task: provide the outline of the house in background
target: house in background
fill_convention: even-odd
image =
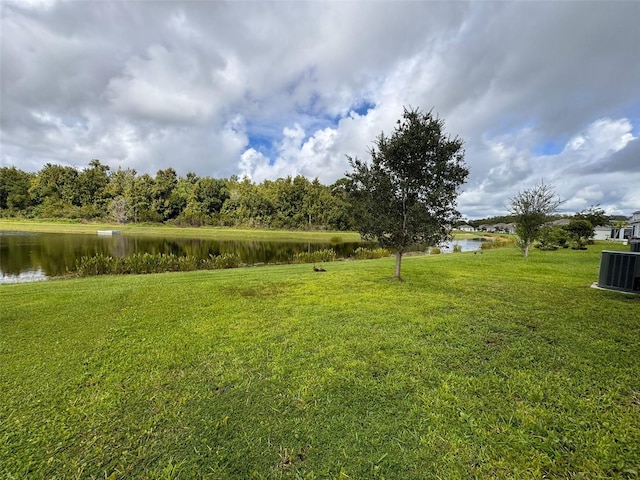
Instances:
[[[555,226],[563,226],[561,227],[567,226],[571,223],[571,219],[565,218],[560,218],[562,219],[555,220],[551,222],[548,223],[548,225]]]
[[[476,229],[472,226],[467,224],[463,224],[458,227],[458,230],[465,232],[474,232],[475,230]]]
[[[610,240],[612,237],[612,227],[609,225],[602,225],[594,227],[594,233],[593,240]]]
[[[508,223],[510,224],[502,223],[498,223],[496,224],[484,224],[480,225],[477,229],[478,231],[482,231],[490,233],[502,233],[513,234],[515,233],[516,225],[515,223]]]
[[[610,224],[608,227],[610,230],[610,234],[606,240],[617,240],[622,241],[634,238],[640,238],[640,210],[634,212],[631,217],[617,216],[610,216]],[[622,224],[625,228],[619,228]]]
[[[509,223],[507,224],[499,224],[495,226],[497,227],[498,225],[500,226],[500,230],[504,233],[513,234],[515,234],[516,230],[516,224],[514,223]]]

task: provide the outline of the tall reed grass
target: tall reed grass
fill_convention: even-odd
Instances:
[[[235,268],[240,265],[239,256],[233,253],[227,253],[219,255],[210,255],[205,260],[192,256],[179,256],[171,254],[136,253],[126,257],[114,257],[102,254],[91,256],[84,256],[77,260],[75,273],[82,277],[98,275],[129,274],[145,274],[169,272]]]
[[[298,264],[307,263],[311,263],[332,262],[336,260],[336,255],[335,251],[331,248],[327,249],[323,249],[313,252],[302,252],[294,254],[292,259],[292,263]]]

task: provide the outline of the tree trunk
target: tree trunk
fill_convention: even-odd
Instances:
[[[531,242],[527,240],[528,241],[525,241],[524,249],[523,253],[525,258],[528,258]]]
[[[395,273],[394,277],[401,281],[402,281],[401,274],[401,269],[402,253],[403,252],[399,251],[396,254],[396,258]]]

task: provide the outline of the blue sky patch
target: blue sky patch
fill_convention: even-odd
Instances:
[[[566,142],[552,141],[548,141],[534,147],[531,151],[536,155],[543,156],[548,156],[560,154],[564,149]]]

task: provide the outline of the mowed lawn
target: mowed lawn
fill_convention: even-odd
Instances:
[[[582,251],[533,252],[527,261],[513,247],[474,253],[407,257],[403,263],[404,284],[391,280],[395,259],[325,263],[326,273],[314,273],[310,264],[185,273],[89,278],[0,286],[0,478],[164,479],[337,478],[349,479],[572,478],[638,478],[640,474],[640,296],[589,288],[597,279],[601,244]]]

